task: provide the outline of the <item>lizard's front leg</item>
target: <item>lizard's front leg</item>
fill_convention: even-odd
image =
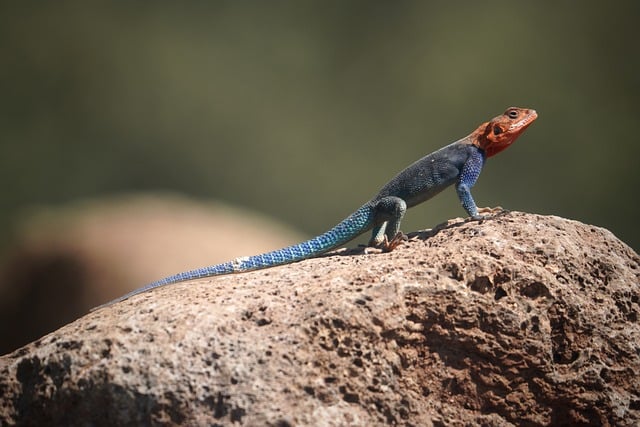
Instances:
[[[479,151],[472,154],[463,166],[456,185],[456,191],[459,199],[463,207],[471,218],[477,220],[484,218],[479,214],[477,206],[471,194],[471,190],[478,178],[482,169],[484,162],[484,157]]]
[[[369,242],[369,246],[379,247],[387,251],[391,251],[403,241],[403,236],[400,230],[400,225],[407,208],[406,202],[401,198],[393,196],[387,196],[377,201],[374,207],[374,212],[376,225],[374,227],[371,238]]]
[[[470,217],[475,220],[479,220],[483,218],[483,216],[479,214],[478,209],[470,191],[470,186],[461,182],[456,185],[456,190],[463,207]]]

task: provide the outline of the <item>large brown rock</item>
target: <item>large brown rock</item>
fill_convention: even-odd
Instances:
[[[361,249],[254,272],[195,281],[161,288],[87,315],[0,360],[0,424],[52,425],[142,425],[155,424],[285,426],[405,425],[412,426],[463,424],[502,425],[637,425],[640,421],[640,257],[607,230],[552,216],[509,213],[479,223],[457,220],[418,235],[391,253],[364,253]]]

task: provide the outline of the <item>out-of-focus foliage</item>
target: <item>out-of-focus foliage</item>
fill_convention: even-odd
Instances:
[[[26,207],[118,192],[167,189],[205,198],[217,198],[263,211],[312,233],[323,231],[371,197],[395,173],[418,158],[472,131],[479,124],[513,105],[537,108],[540,118],[511,149],[490,160],[474,191],[478,204],[559,215],[607,227],[638,250],[640,244],[638,217],[640,130],[638,107],[640,85],[639,2],[502,2],[352,1],[78,2],[3,2],[0,8],[0,178],[3,184],[0,235],[4,242],[14,221]],[[449,217],[465,215],[452,190],[408,213],[404,231],[429,227]]]

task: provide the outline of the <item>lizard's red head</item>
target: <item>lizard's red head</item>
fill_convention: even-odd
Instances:
[[[472,135],[472,143],[482,149],[487,157],[490,157],[509,147],[527,127],[537,118],[536,110],[516,107],[510,107],[503,114],[494,118],[490,121],[482,124]]]

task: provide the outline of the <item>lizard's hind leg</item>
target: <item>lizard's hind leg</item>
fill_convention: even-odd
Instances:
[[[401,222],[407,209],[406,202],[401,198],[394,196],[388,196],[377,201],[374,207],[375,223],[371,238],[369,242],[369,246],[380,247],[388,251],[393,250],[402,240],[402,233],[400,233],[400,228]]]

